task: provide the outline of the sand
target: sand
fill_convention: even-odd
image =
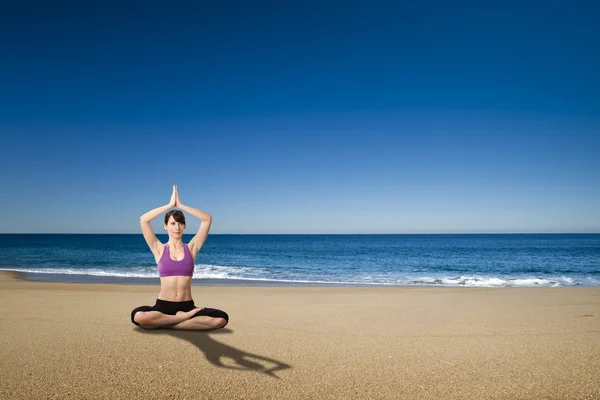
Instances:
[[[220,308],[228,312],[232,320],[226,328],[211,332],[190,332],[166,330],[145,331],[130,323],[130,311],[138,305],[153,304],[158,292],[158,286],[85,284],[23,281],[15,273],[0,272],[0,399],[600,399],[600,287],[516,288],[355,287],[193,286],[195,304]]]

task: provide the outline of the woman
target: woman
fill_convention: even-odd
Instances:
[[[195,260],[196,256],[206,240],[213,218],[208,214],[198,209],[183,205],[179,197],[176,184],[172,194],[169,204],[152,210],[140,217],[140,224],[143,235],[155,258],[160,276],[161,288],[155,306],[144,306],[134,309],[131,314],[131,319],[133,323],[145,329],[164,328],[192,330],[210,330],[222,328],[228,323],[228,315],[219,309],[196,307],[191,294],[191,286]],[[203,221],[197,233],[187,245],[182,242],[183,232],[186,226],[184,214],[179,210],[172,210],[166,213],[164,227],[170,237],[166,244],[161,243],[155,235],[150,223],[154,218],[176,206]]]

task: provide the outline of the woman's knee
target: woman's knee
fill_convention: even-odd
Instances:
[[[228,322],[228,320],[224,318],[214,318],[213,323],[213,325],[214,329],[218,329],[222,328],[226,326]]]
[[[149,315],[145,312],[137,312],[133,317],[133,321],[134,323],[142,328],[147,329],[151,329],[153,328],[152,323],[151,325],[152,320]]]
[[[228,323],[229,319],[229,315],[225,312],[221,310],[217,310],[219,311],[217,315],[215,315],[216,319],[215,323],[217,327],[215,328],[218,329],[225,327]]]
[[[131,322],[135,324],[136,325],[141,326],[142,323],[146,324],[148,319],[148,315],[147,312],[153,310],[153,307],[147,306],[142,306],[134,309],[131,313]]]

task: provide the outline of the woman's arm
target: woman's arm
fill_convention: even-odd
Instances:
[[[203,245],[208,235],[212,222],[212,216],[209,214],[199,209],[188,206],[181,203],[177,189],[175,185],[175,203],[177,207],[186,212],[194,216],[202,221],[198,231],[196,235],[191,239],[188,245],[191,254],[195,257]]]
[[[164,213],[174,207],[176,203],[176,186],[173,186],[173,192],[169,204],[156,208],[144,214],[140,217],[140,224],[143,235],[146,242],[151,250],[155,256],[158,254],[161,244],[161,243],[156,236],[151,226],[150,222],[158,216]]]

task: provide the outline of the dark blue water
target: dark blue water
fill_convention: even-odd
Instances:
[[[300,283],[401,285],[476,286],[547,286],[600,285],[600,234],[478,234],[474,235],[210,235],[197,258],[194,277],[198,282],[208,279],[235,282],[287,284]],[[47,277],[49,273],[53,280],[70,280],[73,276],[102,277],[125,281],[129,278],[158,278],[154,259],[141,234],[129,235],[79,235],[1,234],[0,239],[0,269],[29,272],[31,276]],[[158,235],[161,241],[166,242],[168,236]],[[185,236],[184,243],[192,237]]]

